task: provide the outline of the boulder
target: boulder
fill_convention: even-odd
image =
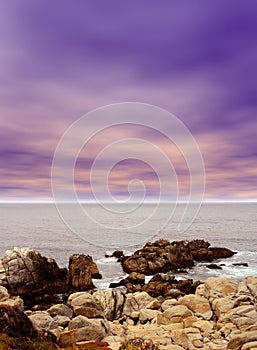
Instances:
[[[228,278],[222,278],[210,277],[205,281],[204,286],[204,296],[209,299],[210,298],[214,299],[224,297],[228,295],[235,295],[237,291],[238,284],[235,280]]]
[[[47,332],[53,329],[58,328],[58,323],[45,311],[37,311],[28,316],[34,328],[39,334],[42,333]]]
[[[70,286],[76,290],[81,290],[92,289],[94,286],[91,278],[102,278],[102,277],[95,262],[93,262],[92,256],[81,254],[73,254],[69,259],[69,263],[68,282],[69,286]]]
[[[240,334],[235,334],[237,335],[232,336],[228,344],[227,349],[236,350],[240,350],[244,344],[251,342],[256,342],[257,340],[257,332],[255,331],[247,331]],[[249,349],[251,349],[250,347]]]
[[[88,317],[88,318],[103,317],[105,316],[103,307],[97,298],[87,292],[78,292],[70,295],[67,302],[67,305],[72,308],[74,313],[76,316],[80,315]]]
[[[100,319],[90,319],[84,316],[80,315],[71,320],[69,324],[68,329],[69,331],[73,330],[75,335],[75,341],[92,340],[100,340],[107,336],[109,332],[109,328],[108,323],[106,320]]]
[[[139,311],[144,308],[151,302],[154,300],[148,293],[144,292],[138,292],[134,293],[131,293],[126,295],[126,297],[123,310],[123,315],[129,316],[135,311]]]
[[[205,298],[190,294],[179,299],[178,304],[187,306],[188,308],[196,314],[196,316],[199,316],[206,320],[210,320],[213,314],[208,300]]]
[[[0,332],[5,333],[10,336],[13,337],[27,337],[32,339],[32,338],[36,337],[37,334],[33,327],[32,323],[26,314],[18,308],[8,307],[3,307],[5,306],[1,307],[0,308]]]
[[[73,310],[71,308],[64,304],[56,304],[52,306],[46,311],[50,314],[51,317],[60,316],[65,316],[71,319],[73,315]]]
[[[125,298],[124,294],[119,290],[115,290],[110,289],[106,290],[99,290],[93,293],[93,297],[97,299],[101,305],[104,311],[104,314],[107,319],[108,320],[112,321],[121,317],[121,315],[125,299]]]
[[[162,314],[158,314],[157,317],[157,323],[163,325],[165,325],[171,323],[177,323],[181,322],[186,318],[193,315],[192,314],[192,313],[186,306],[182,305],[175,305],[165,310]]]
[[[54,323],[55,321],[58,325],[59,326],[64,328],[67,327],[70,321],[70,318],[66,316],[61,315],[57,315],[53,317]]]
[[[139,320],[141,323],[145,323],[152,320],[153,319],[157,316],[158,312],[159,311],[155,310],[143,308],[143,309],[140,310],[139,315]]]
[[[54,289],[56,291],[66,285],[67,279],[67,269],[60,269],[54,259],[49,259],[43,256],[36,250],[28,248],[12,248],[14,249],[7,250],[4,255],[1,262],[2,268],[4,272],[1,273],[0,285],[4,285],[7,287],[11,294],[15,295],[19,294],[26,295],[30,295],[37,292],[44,292],[50,289]]]

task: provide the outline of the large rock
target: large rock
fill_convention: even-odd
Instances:
[[[56,304],[52,306],[46,311],[50,314],[51,317],[60,316],[65,316],[71,319],[73,315],[73,310],[66,305],[64,304]]]
[[[30,320],[25,313],[18,308],[10,307],[0,307],[0,332],[8,334],[9,336],[16,337],[25,337],[34,338],[37,334],[33,327],[33,326]]]
[[[102,277],[95,262],[94,263],[92,257],[88,255],[78,254],[73,254],[69,259],[69,263],[68,284],[76,290],[83,290],[90,289],[94,287],[92,280],[92,278],[102,278]]]
[[[135,272],[142,273],[148,275],[152,275],[159,272],[163,272],[163,273],[174,270],[190,267],[194,265],[194,260],[199,261],[212,261],[218,258],[227,258],[232,256],[235,253],[226,248],[211,248],[209,243],[203,240],[183,241],[175,241],[171,243],[166,240],[159,240],[153,243],[148,243],[141,249],[130,256],[121,260],[124,271],[128,273]]]
[[[60,269],[54,259],[49,259],[41,255],[40,253],[33,249],[27,248],[12,248],[14,249],[7,250],[1,261],[2,269],[0,284],[7,287],[11,294],[17,295],[18,294],[29,294],[47,291],[51,289],[57,290],[65,286],[67,281],[67,269]]]
[[[251,342],[256,342],[257,340],[257,334],[256,330],[254,331],[248,331],[244,332],[241,334],[237,334],[231,337],[231,338],[228,344],[227,349],[236,350],[240,350],[244,344]],[[254,349],[250,347],[245,349],[250,349]]]
[[[59,346],[64,347],[73,346],[76,342],[93,340],[97,341],[101,340],[108,335],[109,331],[108,321],[101,319],[90,319],[84,316],[80,315],[72,319],[69,324],[68,329],[61,333],[59,341]]]
[[[206,320],[210,320],[213,314],[208,300],[205,298],[190,294],[181,298],[178,303],[186,306],[198,316],[199,316]]]
[[[105,316],[103,307],[102,306],[99,300],[95,297],[87,292],[78,292],[70,295],[67,302],[67,305],[72,308],[74,313],[76,316],[80,315],[85,316],[89,318],[102,317],[102,318]]]
[[[37,311],[28,316],[33,325],[34,329],[40,334],[41,333],[47,332],[58,327],[58,323],[45,311]]]
[[[93,297],[97,299],[100,303],[104,311],[104,314],[107,319],[108,320],[112,321],[121,317],[122,312],[125,299],[125,295],[119,290],[115,290],[110,289],[106,290],[99,290],[95,292],[94,291]]]
[[[212,299],[226,297],[224,296],[231,295],[235,295],[237,291],[238,285],[238,284],[235,280],[228,278],[222,278],[210,277],[205,281],[204,286],[204,296],[209,299],[210,298]]]
[[[167,309],[162,313],[157,315],[157,323],[163,325],[165,325],[171,323],[178,323],[182,321],[188,317],[192,316],[192,312],[184,305],[176,305]]]
[[[123,315],[130,316],[135,311],[139,311],[144,308],[151,302],[154,300],[148,293],[144,292],[137,292],[135,293],[127,294],[126,297],[123,310]]]

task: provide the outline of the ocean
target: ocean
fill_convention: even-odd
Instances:
[[[175,212],[170,218],[171,207],[169,203],[161,204],[157,216],[153,215],[155,203],[148,204],[137,208],[128,207],[124,204],[118,204],[104,209],[95,204],[84,202],[83,207],[91,218],[78,216],[73,204],[69,204],[66,209],[73,221],[75,228],[79,228],[79,234],[72,232],[72,224],[68,227],[61,218],[55,204],[45,203],[0,203],[1,228],[0,233],[0,256],[2,257],[6,250],[13,247],[29,247],[34,248],[47,257],[54,258],[61,267],[68,266],[69,256],[75,253],[91,254],[104,278],[94,281],[97,288],[107,288],[110,282],[118,281],[125,276],[119,263],[113,258],[106,258],[105,254],[109,254],[115,249],[123,249],[128,254],[143,246],[144,242],[162,238],[172,240],[193,239],[205,239],[213,246],[225,247],[237,252],[232,258],[216,262],[224,265],[221,270],[212,270],[207,268],[205,263],[199,263],[186,273],[176,275],[177,278],[188,278],[204,280],[211,276],[230,277],[240,280],[249,275],[257,275],[257,203],[237,203],[203,203],[193,223],[182,233],[177,230],[177,225],[185,208],[185,204],[181,203],[177,205]],[[235,266],[234,263],[247,263],[249,266]],[[140,224],[145,222],[149,219],[147,225]]]

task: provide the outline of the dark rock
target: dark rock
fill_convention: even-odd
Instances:
[[[229,249],[225,248],[215,247],[209,247],[210,251],[212,251],[213,255],[213,259],[228,258],[232,257],[234,254],[234,252]]]
[[[206,261],[210,262],[215,259],[232,257],[231,256],[235,253],[226,248],[212,248],[209,243],[203,240],[183,241],[175,241],[170,243],[168,240],[159,240],[153,243],[147,242],[143,248],[138,250],[130,256],[125,258],[121,261],[124,271],[128,273],[135,272],[142,273],[146,275],[153,275],[161,272],[163,273],[192,267],[194,265],[194,261]]]
[[[207,268],[212,269],[217,269],[222,270],[222,267],[218,265],[213,263],[214,264],[210,264],[206,265]]]
[[[0,332],[8,335],[12,337],[27,337],[31,339],[35,338],[37,336],[37,332],[34,329],[30,320],[25,313],[17,308],[5,307],[0,307]]]
[[[234,263],[231,265],[236,266],[241,266],[248,267],[249,266],[248,263]]]
[[[102,277],[95,262],[94,263],[92,257],[88,255],[79,254],[75,254],[70,257],[69,261],[68,284],[71,287],[76,290],[85,290],[94,288],[93,281],[92,283],[92,278],[102,278]]]
[[[115,257],[115,258],[119,259],[125,256],[124,255],[124,254],[122,250],[117,250],[113,252],[111,256],[111,257]]]

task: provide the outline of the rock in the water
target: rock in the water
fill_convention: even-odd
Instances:
[[[40,253],[33,249],[27,248],[12,248],[14,249],[7,250],[2,259],[2,266],[5,271],[1,275],[0,285],[5,285],[11,293],[15,295],[20,294],[26,295],[27,294],[32,294],[38,292],[43,292],[52,289],[58,290],[66,285],[67,281],[67,269],[60,269],[54,259],[50,259],[43,257]]]
[[[88,255],[79,254],[75,254],[70,257],[69,262],[68,284],[76,290],[81,290],[92,289],[94,286],[91,278],[102,278],[102,277],[95,262],[94,263],[92,257]]]
[[[193,266],[195,261],[213,261],[214,259],[230,257],[235,253],[226,248],[212,248],[209,243],[203,240],[183,241],[178,241],[170,242],[166,240],[159,240],[153,243],[148,243],[141,249],[137,251],[132,255],[121,260],[124,271],[128,273],[135,272],[151,275],[161,272],[163,273],[174,270],[177,270]]]
[[[68,299],[67,305],[71,307],[73,311],[76,316],[80,315],[85,316],[89,318],[102,317],[102,319],[105,315],[104,314],[104,310],[101,304],[97,298],[90,294],[86,292],[78,292],[70,295]]]

